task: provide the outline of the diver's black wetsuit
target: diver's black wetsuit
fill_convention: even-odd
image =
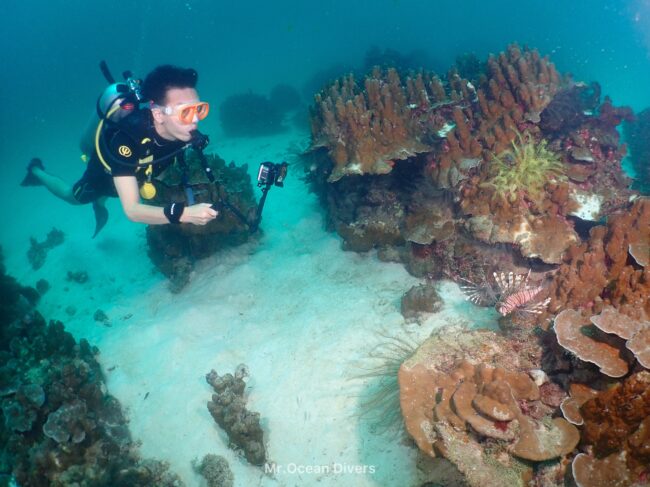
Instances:
[[[91,203],[102,197],[118,197],[113,181],[113,177],[120,176],[135,176],[140,186],[146,179],[145,170],[150,166],[144,161],[151,160],[158,160],[180,149],[186,143],[179,141],[168,141],[160,137],[154,129],[152,116],[150,110],[144,109],[134,112],[114,126],[105,130],[105,145],[99,144],[106,162],[111,168],[110,173],[101,162],[96,149],[92,154],[82,178],[73,185],[73,196],[81,204]],[[155,177],[175,161],[176,157],[170,157],[163,161],[152,165],[153,172],[151,176]],[[106,156],[105,151],[110,152],[110,156]],[[178,155],[182,157],[182,150]],[[121,160],[124,164],[117,162]]]

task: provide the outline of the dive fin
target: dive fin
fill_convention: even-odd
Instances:
[[[92,238],[95,238],[106,224],[108,220],[108,211],[102,202],[95,201],[93,204],[93,209],[96,221],[96,225],[94,234]]]
[[[39,186],[43,183],[35,176],[31,172],[32,168],[37,167],[42,170],[45,170],[42,161],[38,158],[32,158],[27,167],[27,174],[19,185],[26,187],[27,186]]]

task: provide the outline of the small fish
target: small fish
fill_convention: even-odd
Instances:
[[[109,372],[111,372],[116,369],[117,366],[115,365],[110,367],[106,370]]]
[[[147,392],[144,397],[143,400],[146,400],[149,396],[149,394],[151,393]]]

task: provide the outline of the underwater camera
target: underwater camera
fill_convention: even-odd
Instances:
[[[283,183],[288,171],[288,163],[284,162],[277,164],[267,161],[260,164],[257,177],[257,183],[258,187],[264,186],[268,188],[274,185],[279,187],[283,187]]]

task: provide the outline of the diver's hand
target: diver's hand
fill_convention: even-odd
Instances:
[[[189,223],[197,225],[204,225],[215,219],[218,215],[218,211],[212,209],[210,203],[200,203],[185,208],[181,216],[180,221],[182,223]]]

